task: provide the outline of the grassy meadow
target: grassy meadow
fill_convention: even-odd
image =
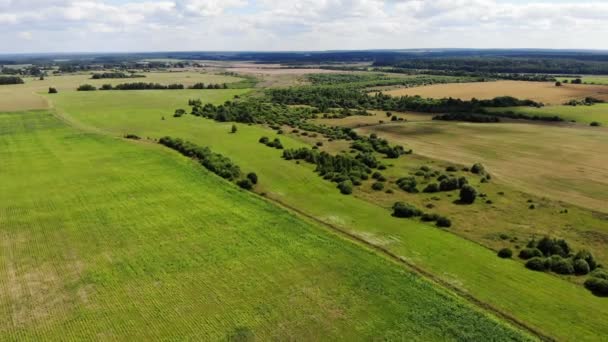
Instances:
[[[529,107],[488,108],[488,110],[497,112],[512,111],[516,113],[520,113],[530,115],[534,115],[552,117],[556,115],[566,120],[573,120],[579,123],[589,124],[592,122],[598,122],[604,126],[608,126],[608,104],[601,103],[590,106],[567,106],[563,105],[555,106],[547,106],[539,108]]]
[[[0,112],[13,111],[43,109],[47,109],[49,105],[42,95],[47,93],[49,87],[54,87],[58,90],[60,94],[66,92],[75,92],[78,87],[83,84],[89,84],[99,87],[104,84],[109,84],[116,85],[122,83],[139,82],[167,84],[178,83],[188,86],[199,82],[208,83],[227,83],[238,82],[242,78],[191,71],[184,72],[158,72],[142,73],[146,78],[116,79],[100,79],[96,80],[92,79],[90,73],[64,75],[58,76],[51,75],[42,80],[35,78],[24,78],[25,83],[17,85],[0,85]]]
[[[194,162],[156,144],[133,142],[73,129],[47,112],[0,113],[0,178],[0,234],[2,242],[0,253],[0,335],[7,340],[74,340],[78,339],[131,340],[199,339],[208,340],[317,340],[321,339],[460,340],[527,340],[531,337],[482,312],[458,298],[362,246],[343,239],[209,173]]]
[[[133,133],[144,137],[157,138],[167,135],[183,138],[211,148],[229,157],[246,170],[254,170],[260,179],[257,190],[269,198],[320,220],[337,228],[350,232],[399,256],[408,263],[429,272],[438,281],[453,287],[551,337],[562,340],[575,339],[593,339],[608,333],[608,325],[603,317],[608,314],[605,299],[596,297],[582,287],[549,274],[528,271],[517,261],[499,259],[492,250],[456,235],[416,221],[391,217],[388,208],[369,202],[363,193],[355,192],[355,196],[342,196],[335,188],[335,184],[323,180],[314,173],[311,166],[283,160],[280,151],[269,148],[257,142],[261,136],[275,137],[274,131],[261,127],[238,124],[237,134],[229,134],[232,123],[220,123],[187,115],[180,118],[159,119],[159,111],[172,112],[174,107],[153,108],[143,102],[131,101],[129,105],[138,109],[136,116],[112,107],[101,99],[102,94],[98,92],[88,99],[90,105],[83,105],[85,94],[52,97],[59,114],[69,120],[119,135]],[[287,148],[305,146],[304,142],[281,134],[281,141]],[[98,115],[107,115],[102,121]]]

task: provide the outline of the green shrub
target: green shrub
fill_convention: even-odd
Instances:
[[[265,136],[264,136],[260,138],[259,141],[259,142],[263,144],[267,144],[269,142],[269,138]]]
[[[578,275],[585,275],[589,273],[590,272],[590,268],[588,263],[583,259],[577,259],[573,261],[574,272]]]
[[[431,222],[436,221],[439,219],[439,215],[435,214],[424,213],[421,217],[421,220],[425,222]]]
[[[338,188],[342,194],[347,195],[352,194],[353,190],[353,183],[349,180],[345,181],[343,181],[338,184]]]
[[[601,123],[597,122],[598,121],[594,121],[590,123],[590,126],[594,127],[598,127],[601,126]]]
[[[457,170],[457,168],[453,166],[449,166],[444,169],[448,172],[456,172]]]
[[[77,89],[77,91],[95,91],[96,89],[97,88],[89,84],[85,84],[80,86]]]
[[[439,185],[436,183],[429,183],[423,190],[423,192],[428,193],[434,193],[439,191]]]
[[[237,182],[237,185],[244,189],[249,190],[250,190],[254,187],[253,186],[252,182],[248,179],[242,179]]]
[[[50,87],[48,91],[49,94],[54,94],[58,93],[57,89],[53,87]]]
[[[586,261],[590,269],[591,270],[595,270],[597,266],[597,264],[593,256],[589,251],[585,250],[580,250],[574,257],[575,260],[581,259]]]
[[[588,279],[587,279],[584,284],[586,288],[592,292],[594,294],[598,296],[608,296],[608,280],[600,278],[592,277]]]
[[[376,191],[380,191],[384,189],[384,183],[380,182],[376,182],[372,184],[372,189]]]
[[[247,174],[247,180],[248,178],[250,182],[255,185],[256,184],[258,183],[258,177],[256,173],[252,172]]]
[[[608,271],[607,271],[603,269],[599,268],[590,273],[591,277],[600,278],[606,280],[608,280]]]
[[[408,204],[401,202],[396,202],[393,206],[393,216],[401,218],[409,218],[417,216],[419,216],[423,213],[420,210],[409,204]]]
[[[450,219],[446,217],[441,216],[437,219],[436,223],[437,227],[447,228],[451,227],[452,223]]]
[[[396,182],[400,189],[407,192],[412,193],[417,193],[418,191],[416,187],[417,183],[416,179],[413,177],[405,177],[398,179],[397,182]]]
[[[475,200],[477,196],[477,192],[472,186],[468,185],[465,185],[461,188],[460,193],[460,201],[461,203],[470,204],[474,203]]]
[[[483,174],[485,173],[485,169],[483,165],[480,163],[475,163],[470,169],[471,172],[475,174]]]
[[[573,264],[571,259],[562,258],[561,256],[557,255],[553,255],[550,259],[551,265],[550,270],[556,273],[565,275],[574,274],[575,270],[574,269]]]
[[[541,257],[544,255],[543,254],[539,249],[535,248],[529,248],[529,247],[521,250],[519,254],[519,258],[526,260],[536,257]]]
[[[500,250],[499,251],[497,255],[501,258],[511,258],[513,254],[512,250],[508,248],[504,248]]]
[[[525,267],[532,270],[537,271],[545,271],[546,269],[545,261],[543,258],[539,257],[534,257],[532,258],[526,262]]]

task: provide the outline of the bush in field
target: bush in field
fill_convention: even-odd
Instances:
[[[101,88],[99,89],[102,90],[106,91],[109,90],[113,90],[113,88],[111,84],[103,84]]]
[[[473,187],[469,185],[466,185],[461,188],[460,193],[460,201],[461,203],[470,204],[474,203],[475,200],[477,196],[477,192]]]
[[[457,170],[458,169],[454,166],[448,166],[447,168],[446,166],[446,171],[449,172],[456,172]]]
[[[536,257],[541,257],[544,255],[543,254],[539,249],[535,248],[525,248],[521,250],[519,254],[519,258],[526,260]]]
[[[174,113],[173,117],[181,117],[186,114],[186,111],[183,109],[176,109]]]
[[[431,222],[436,221],[438,220],[440,216],[436,214],[433,214],[425,213],[421,216],[421,220],[425,222]]]
[[[393,216],[401,218],[409,218],[422,215],[422,212],[418,209],[413,206],[412,205],[401,202],[396,202],[393,206]]]
[[[252,172],[247,174],[247,179],[254,185],[258,183],[258,177],[256,173]]]
[[[400,189],[407,192],[412,193],[417,193],[418,191],[416,187],[417,183],[416,179],[413,177],[405,177],[398,179],[397,182],[396,182]]]
[[[49,94],[54,94],[58,93],[57,89],[53,87],[50,87],[48,91]]]
[[[438,184],[436,183],[431,183],[427,185],[423,190],[424,193],[435,193],[439,191],[440,189]]]
[[[92,85],[89,84],[85,84],[80,86],[77,88],[77,91],[95,91],[97,88]]]
[[[248,179],[242,179],[238,181],[237,180],[237,185],[242,188],[246,190],[250,190],[254,187],[253,186],[252,182]]]
[[[501,258],[511,258],[513,254],[512,250],[508,248],[504,248],[500,250],[499,251],[497,255]]]
[[[448,228],[452,226],[451,220],[446,217],[441,216],[437,219],[436,223],[437,227]]]
[[[594,277],[590,277],[592,278],[587,279],[584,284],[587,289],[589,290],[594,294],[598,296],[608,296],[608,280],[600,278]]]
[[[231,133],[233,133],[233,134],[237,132],[238,129],[236,125],[234,123],[231,128]]]
[[[380,182],[376,182],[372,184],[372,189],[376,191],[380,191],[384,189],[384,183]]]
[[[599,278],[603,279],[608,280],[608,271],[604,269],[599,268],[595,270],[589,275],[592,277]]]
[[[532,270],[537,271],[544,271],[546,270],[545,261],[543,258],[539,257],[534,257],[532,258],[526,262],[525,267]]]
[[[550,258],[551,260],[551,271],[552,271],[559,274],[567,275],[574,274],[575,270],[574,269],[573,264],[571,259],[565,259],[558,255],[555,255]]]
[[[591,271],[595,270],[597,267],[597,263],[594,258],[592,254],[589,251],[585,250],[581,250],[574,256],[574,260],[578,260],[581,259],[585,261],[588,265]]]
[[[601,126],[601,123],[597,122],[598,121],[594,121],[590,123],[590,126],[597,127]]]
[[[14,76],[0,76],[0,85],[18,84],[22,84],[25,82],[20,77]]]
[[[583,259],[577,259],[573,261],[574,272],[578,275],[585,275],[589,273],[590,271],[590,267],[588,263]]]
[[[483,165],[480,163],[476,163],[471,167],[470,171],[475,174],[483,174],[485,173],[485,169]]]
[[[348,181],[344,181],[339,183],[338,186],[338,188],[342,194],[347,195],[352,194],[353,190],[353,184],[349,179]]]
[[[259,140],[259,142],[263,144],[267,144],[269,142],[269,138],[264,136],[265,137],[261,137]]]

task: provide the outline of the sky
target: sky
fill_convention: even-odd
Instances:
[[[608,1],[556,0],[286,0],[0,0],[0,53],[75,52],[199,51],[257,51],[332,50],[431,48],[549,48],[572,49],[608,49]]]

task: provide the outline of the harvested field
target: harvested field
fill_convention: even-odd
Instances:
[[[608,87],[599,85],[576,85],[566,84],[560,87],[556,87],[554,83],[546,82],[504,81],[498,81],[494,82],[484,82],[441,84],[411,88],[401,88],[388,91],[385,93],[394,96],[415,95],[419,95],[423,97],[436,98],[445,98],[449,97],[469,100],[473,98],[482,99],[489,99],[500,96],[511,96],[522,99],[529,99],[548,104],[562,104],[568,100],[582,98],[590,96],[605,100],[608,100]]]

